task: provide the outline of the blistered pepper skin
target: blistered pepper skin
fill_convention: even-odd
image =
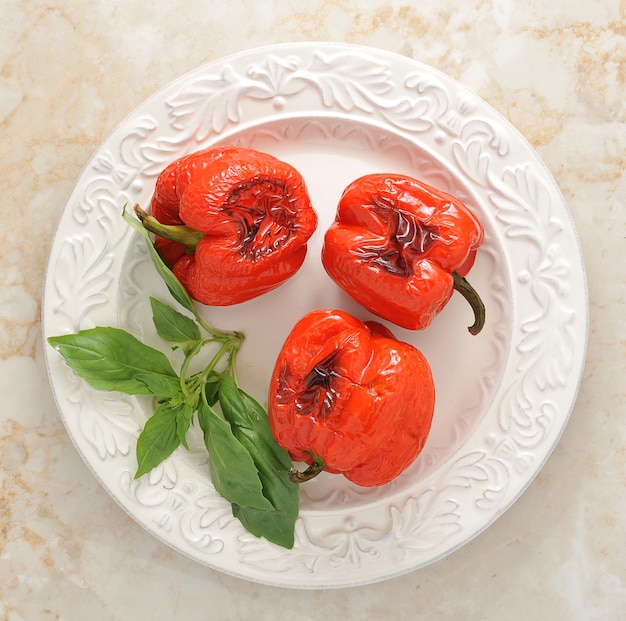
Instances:
[[[347,187],[340,198],[335,220],[325,235],[322,257],[324,267],[329,275],[347,294],[376,315],[404,328],[418,330],[428,327],[448,302],[454,290],[463,279],[471,267],[484,235],[482,226],[466,206],[452,196],[407,176],[391,174],[371,174],[357,179]],[[479,332],[482,324],[473,329]]]
[[[304,180],[296,169],[271,155],[254,150],[237,147],[217,147],[197,152],[174,161],[159,175],[151,202],[151,215],[163,225],[185,226],[200,234],[192,248],[158,233],[155,244],[158,251],[193,298],[205,304],[221,306],[240,303],[272,290],[296,273],[303,263],[307,250],[306,244],[317,225],[317,216],[312,206]]]
[[[423,448],[431,427],[435,401],[435,389],[430,367],[421,352],[411,345],[397,340],[389,330],[377,322],[362,322],[344,311],[323,309],[308,313],[296,324],[286,340],[277,359],[270,383],[268,407],[269,421],[277,442],[287,450],[294,461],[311,463],[313,456],[322,457],[327,471],[337,473],[362,486],[380,486],[394,479],[412,463]]]

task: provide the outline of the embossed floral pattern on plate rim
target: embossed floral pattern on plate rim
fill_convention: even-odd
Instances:
[[[295,588],[328,588],[370,583],[417,569],[448,554],[477,535],[510,506],[538,472],[559,439],[574,402],[585,357],[587,334],[587,297],[581,253],[569,212],[550,174],[530,146],[501,116],[463,86],[420,62],[371,48],[336,44],[288,44],[257,49],[213,62],[176,80],[142,104],[109,137],[86,166],[67,203],[51,250],[45,286],[43,318],[45,336],[113,323],[149,338],[143,304],[151,287],[159,293],[159,280],[145,281],[150,267],[142,246],[120,219],[124,202],[148,202],[156,175],[175,157],[203,146],[228,142],[257,146],[294,160],[311,178],[326,218],[332,218],[332,199],[350,176],[391,164],[455,192],[479,211],[488,233],[475,270],[492,314],[492,324],[482,342],[456,336],[451,326],[466,318],[453,307],[429,335],[401,333],[433,356],[442,394],[441,426],[417,463],[394,484],[375,490],[357,489],[332,476],[305,492],[293,551],[283,550],[245,533],[209,482],[200,450],[177,455],[142,479],[134,481],[134,442],[151,405],[144,400],[92,391],[70,371],[53,352],[47,351],[49,373],[60,413],[77,449],[104,487],[143,527],[169,545],[205,565],[253,581]],[[330,297],[306,296],[300,283],[290,283],[272,297],[234,312],[234,322],[275,314],[273,309],[290,307],[291,319],[317,302],[350,304],[334,291]],[[464,373],[463,395],[455,396],[441,370],[451,354],[476,358],[475,370]],[[260,399],[271,359],[253,351],[243,375],[255,383]],[[305,269],[323,292],[333,291],[315,263],[316,246],[312,243]],[[314,176],[319,166],[330,181]]]

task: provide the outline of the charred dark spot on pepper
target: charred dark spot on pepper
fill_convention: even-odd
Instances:
[[[231,191],[227,199],[224,211],[239,227],[237,247],[243,257],[252,262],[260,260],[282,246],[293,233],[295,211],[293,200],[283,182],[269,178],[256,178],[240,185]]]
[[[409,212],[398,208],[392,199],[378,196],[373,198],[372,203],[369,207],[387,227],[386,239],[380,244],[364,244],[359,248],[358,257],[380,266],[390,273],[406,277],[413,273],[413,262],[416,257],[426,252],[438,239],[438,232],[436,227],[429,227]]]
[[[326,413],[332,409],[337,398],[337,393],[333,385],[333,381],[338,375],[335,368],[335,363],[340,351],[334,351],[329,355],[318,363],[312,368],[304,379],[303,388],[297,397],[295,404],[298,414],[303,415],[318,415],[323,417]]]

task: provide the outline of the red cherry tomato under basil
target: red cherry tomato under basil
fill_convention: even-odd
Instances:
[[[217,147],[196,152],[174,161],[158,177],[151,203],[151,215],[143,219],[144,226],[157,235],[155,243],[158,252],[193,298],[205,304],[221,306],[234,304],[248,300],[274,289],[297,272],[305,258],[308,240],[316,228],[317,216],[313,208],[302,176],[290,165],[268,154],[251,149],[235,147]]]
[[[292,480],[302,482],[324,470],[337,473],[362,486],[380,486],[390,481],[406,469],[423,449],[431,427],[435,401],[435,391],[431,370],[424,356],[412,345],[397,340],[389,330],[377,322],[362,322],[341,310],[318,310],[305,315],[295,326],[287,338],[278,356],[270,383],[268,413],[272,431],[278,443],[288,451],[293,460],[312,464],[303,472],[292,471]]]
[[[335,220],[326,233],[322,253],[323,264],[330,277],[350,296],[373,313],[403,328],[418,330],[426,328],[447,303],[455,289],[471,303],[476,321],[469,329],[475,335],[483,328],[485,310],[481,299],[464,277],[473,265],[476,253],[483,240],[483,228],[467,207],[453,196],[406,176],[390,174],[371,174],[357,179],[346,188],[340,199]]]

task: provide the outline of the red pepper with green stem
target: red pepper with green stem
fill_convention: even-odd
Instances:
[[[146,228],[156,235],[155,245],[159,253],[193,298],[205,304],[221,306],[243,302],[272,290],[298,271],[306,256],[307,242],[317,226],[317,216],[311,204],[304,180],[292,166],[270,155],[251,149],[236,147],[214,147],[185,156],[173,162],[159,175],[151,202],[151,214],[135,209]]]
[[[404,328],[418,330],[426,328],[447,304],[455,289],[471,304],[474,314],[474,323],[468,330],[473,334],[480,333],[485,321],[485,309],[480,297],[465,278],[471,267],[484,235],[482,226],[468,208],[453,196],[406,176],[391,174],[371,174],[357,179],[346,188],[340,199],[335,220],[326,233],[322,253],[323,264],[328,274],[346,293],[373,313]]]
[[[412,345],[397,340],[387,328],[376,322],[362,322],[341,310],[316,310],[306,315],[295,325],[279,353],[270,383],[268,413],[272,433],[280,445],[288,451],[293,460],[311,464],[304,472],[292,471],[292,481],[304,482],[324,470],[342,475],[362,486],[379,486],[391,481],[411,464],[423,448],[431,427],[435,401],[435,387],[429,366],[423,355]]]

